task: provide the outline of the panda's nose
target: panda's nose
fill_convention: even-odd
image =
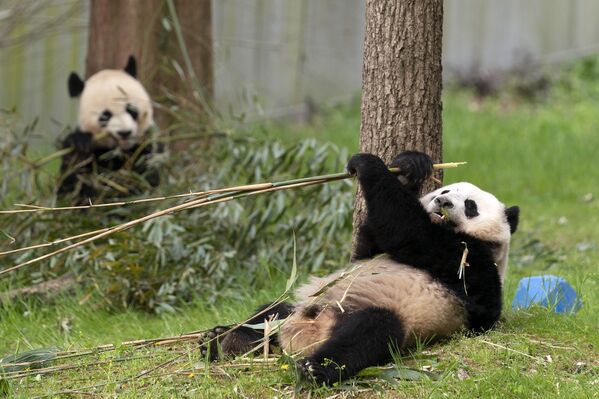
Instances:
[[[442,197],[438,197],[436,198],[435,199],[435,203],[441,207],[441,208],[445,208],[450,209],[454,206],[452,202],[446,198]]]
[[[124,140],[128,139],[131,136],[132,132],[131,130],[121,130],[123,131],[118,131],[117,134]]]

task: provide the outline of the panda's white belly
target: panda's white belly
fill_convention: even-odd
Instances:
[[[289,351],[301,351],[307,354],[329,337],[338,311],[345,312],[372,306],[390,309],[401,318],[407,336],[402,347],[413,345],[416,339],[422,340],[448,336],[462,328],[466,323],[464,304],[440,284],[432,280],[428,274],[410,266],[396,263],[384,255],[359,264],[344,272],[337,272],[323,278],[314,278],[296,291],[298,306],[295,313],[282,327],[280,336],[282,347]],[[318,309],[317,315],[306,315],[305,309]]]

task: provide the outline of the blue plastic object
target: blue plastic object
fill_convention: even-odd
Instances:
[[[537,305],[551,309],[558,313],[575,313],[582,305],[582,301],[577,297],[577,293],[565,279],[552,275],[527,277],[520,280],[512,305],[513,309],[527,308],[533,305]]]

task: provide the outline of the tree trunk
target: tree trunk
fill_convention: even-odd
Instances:
[[[160,32],[156,35],[154,41],[159,42],[157,55],[159,61],[154,65],[159,65],[151,79],[155,91],[163,95],[158,99],[166,112],[158,113],[156,122],[163,126],[170,126],[176,124],[176,118],[192,116],[197,126],[210,126],[211,104],[213,97],[213,47],[211,5],[211,0],[173,0],[175,8],[173,15],[165,3],[164,8],[165,15],[169,17],[172,25],[169,32],[160,27]],[[177,141],[170,147],[174,150],[179,151],[187,149],[190,141]],[[175,112],[168,112],[168,108],[173,108]],[[176,36],[179,28],[181,37]],[[180,40],[185,44],[182,48]]]
[[[198,81],[201,86],[202,94],[208,98],[212,98],[213,92],[213,64],[211,0],[175,0],[174,2],[183,37],[193,72]],[[181,66],[185,66],[185,61],[180,46],[170,46],[177,51],[172,53],[173,57],[179,61]],[[193,86],[181,78],[179,81],[181,91],[184,87],[188,90]],[[187,78],[192,78],[189,71],[184,67]]]
[[[388,163],[403,150],[417,150],[429,154],[435,163],[441,161],[442,147],[441,110],[442,70],[441,61],[443,14],[442,0],[366,0],[366,25],[362,79],[363,83],[361,110],[360,151],[376,154]],[[354,240],[357,228],[365,216],[366,209],[359,189],[356,198],[354,217]],[[442,176],[439,171],[435,176],[441,180]],[[434,188],[432,183],[424,189]]]
[[[92,0],[90,7],[90,16],[86,65],[86,78],[103,69],[119,69],[124,68],[130,55],[134,55],[138,63],[139,76],[144,78],[147,73],[146,63],[142,62],[148,52],[154,51],[151,47],[141,49],[144,40],[159,21],[160,0]]]
[[[174,16],[165,0],[91,0],[86,74],[87,78],[99,70],[108,68],[119,69],[125,66],[129,55],[134,55],[138,62],[138,77],[155,101],[167,106],[174,99],[183,102],[197,102],[198,96],[202,96],[203,105],[210,101],[213,95],[213,58],[211,4],[211,0],[174,0]],[[172,120],[167,113],[157,110],[156,117],[159,126],[168,126]],[[184,56],[176,29],[180,28],[181,35],[187,55]],[[163,24],[164,17],[169,21],[168,25]],[[197,89],[202,93],[193,93]]]

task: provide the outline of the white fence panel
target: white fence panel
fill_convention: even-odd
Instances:
[[[311,103],[316,104],[346,100],[359,94],[361,83],[361,64],[364,28],[364,0],[213,0],[216,103],[225,114],[230,110],[235,115],[245,114],[254,117],[304,116]],[[447,78],[456,73],[465,74],[507,69],[525,62],[559,62],[599,51],[599,0],[445,0],[444,71]],[[26,121],[39,116],[43,135],[54,135],[60,131],[60,125],[73,124],[75,116],[75,102],[67,97],[66,80],[71,70],[83,71],[87,33],[85,29],[90,1],[56,0],[48,6],[47,14],[50,18],[69,5],[78,4],[77,11],[59,32],[50,32],[42,38],[24,45],[0,48],[0,108],[17,108]],[[26,23],[34,24],[40,21],[31,20]]]

